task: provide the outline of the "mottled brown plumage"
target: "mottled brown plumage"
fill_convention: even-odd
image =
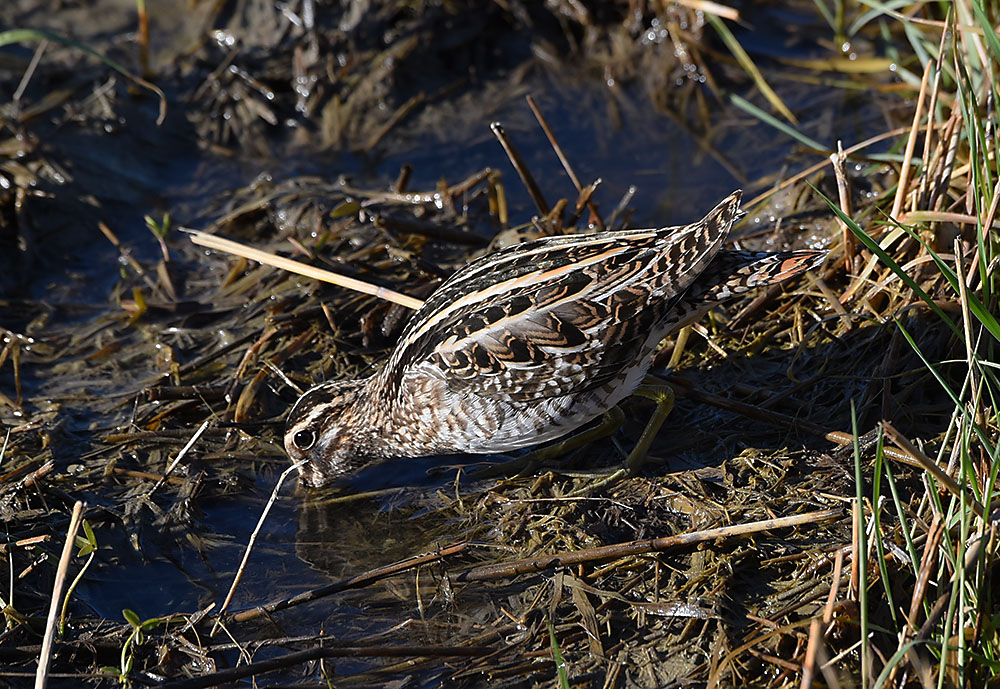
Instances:
[[[414,315],[385,365],[370,378],[323,383],[306,392],[289,412],[284,444],[294,462],[305,461],[300,470],[304,481],[315,486],[384,458],[438,454],[504,452],[557,438],[595,418],[632,393],[645,376],[658,343],[671,332],[699,318],[710,308],[732,296],[800,274],[821,260],[826,252],[808,251],[765,253],[730,251],[721,248],[739,212],[740,191],[725,199],[702,220],[689,226],[550,237],[505,248],[472,261],[446,281]]]

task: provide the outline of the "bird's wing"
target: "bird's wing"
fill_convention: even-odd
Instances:
[[[523,402],[595,389],[614,379],[641,354],[642,348],[672,307],[718,252],[738,211],[739,195],[734,193],[701,221],[685,227],[611,232],[548,238],[515,246],[480,258],[456,273],[438,289],[412,319],[383,372],[389,387],[415,365],[442,377],[451,391]]]

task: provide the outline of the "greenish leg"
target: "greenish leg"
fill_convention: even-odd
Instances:
[[[574,450],[592,443],[610,435],[619,429],[625,420],[624,412],[616,406],[605,412],[601,423],[586,431],[569,437],[557,444],[528,453],[524,459],[534,463],[546,461],[563,456]]]
[[[519,458],[501,464],[489,466],[474,471],[472,475],[477,479],[487,478],[497,475],[504,475],[509,476],[516,472],[531,472],[540,463],[559,458],[574,450],[599,440],[612,434],[620,428],[624,421],[624,414],[620,408],[616,406],[606,411],[600,424],[586,431],[569,437],[554,445],[530,452]]]
[[[630,476],[636,475],[640,470],[652,443],[674,406],[675,396],[671,387],[666,384],[656,385],[642,384],[633,394],[652,400],[656,403],[656,407],[638,441],[626,459],[626,468]]]
[[[651,399],[656,403],[656,407],[638,441],[626,458],[625,466],[602,478],[583,486],[579,489],[570,493],[569,496],[593,495],[601,489],[615,484],[623,479],[636,475],[641,468],[651,444],[674,406],[675,394],[668,384],[644,384],[639,386],[633,394]]]

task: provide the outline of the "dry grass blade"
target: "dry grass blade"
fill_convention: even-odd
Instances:
[[[910,134],[907,140],[904,156],[901,166],[899,181],[890,216],[895,219],[900,216],[905,198],[909,190],[910,164],[912,160],[920,127],[919,127],[931,72],[933,71],[933,63],[928,63],[925,68],[922,79],[912,122]]]
[[[416,310],[424,304],[421,300],[392,290],[318,268],[244,245],[237,242],[199,231],[185,229],[195,244],[239,256],[267,265],[370,295]]]
[[[740,17],[739,12],[737,9],[709,0],[677,0],[678,4],[689,7],[695,10],[712,14],[733,21],[739,21]]]
[[[59,612],[63,589],[77,533],[85,506],[83,502],[77,501],[74,505],[65,541],[57,569],[50,602],[50,607],[39,655],[38,665],[34,687],[38,689],[45,689],[48,679],[52,650],[52,644]]]
[[[937,222],[942,223],[950,223],[963,225],[977,225],[980,219],[972,215],[954,212],[940,211],[917,210],[905,213],[899,218],[900,222],[908,224]],[[983,224],[984,229],[1000,229],[1000,222],[994,220],[988,224]],[[994,199],[1000,198],[998,194]]]
[[[172,473],[177,466],[194,446],[202,435],[209,427],[211,420],[207,419],[200,426],[172,461],[163,474],[149,490],[147,497],[152,496],[162,485],[168,481]]]
[[[222,618],[232,600],[233,596],[245,570],[252,550],[261,529],[277,497],[284,480],[294,471],[298,470],[304,462],[290,465],[279,477],[251,535],[240,564],[222,606],[219,611],[216,623],[213,627],[212,634],[217,630]]]

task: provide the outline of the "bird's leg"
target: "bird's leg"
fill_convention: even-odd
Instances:
[[[623,479],[636,475],[641,468],[653,440],[674,406],[675,395],[671,387],[666,383],[642,384],[632,393],[656,401],[656,407],[638,441],[626,458],[625,466],[568,494],[568,496],[576,496],[591,495],[603,488],[616,484]]]
[[[558,458],[574,450],[592,443],[613,433],[619,429],[624,421],[624,414],[620,408],[616,406],[605,412],[601,423],[583,432],[571,436],[562,441],[550,446],[529,452],[521,457],[501,464],[488,466],[478,470],[473,473],[476,479],[486,478],[501,474],[510,476],[513,472],[523,473],[532,471],[539,463]]]
[[[616,405],[604,413],[603,418],[600,424],[583,432],[573,435],[554,445],[530,452],[525,458],[529,462],[540,462],[563,456],[574,450],[585,446],[610,435],[619,429],[623,424],[625,417],[623,411]]]
[[[657,405],[639,439],[626,458],[624,467],[583,488],[587,494],[625,478],[636,475],[641,468],[651,444],[674,406],[675,394],[669,384],[657,382],[640,385],[632,394],[652,400]],[[613,433],[622,425],[625,417],[621,409],[616,406],[606,412],[600,424],[588,430],[570,437],[554,445],[533,451],[515,460],[474,472],[476,478],[485,478],[500,472],[509,476],[512,471],[529,472],[539,463],[560,457],[576,449],[592,443]]]
[[[655,401],[656,407],[639,439],[626,459],[626,468],[630,476],[637,474],[645,460],[647,452],[660,428],[673,409],[675,398],[674,390],[667,384],[643,384],[638,387],[633,394]]]
[[[674,406],[675,396],[673,389],[666,383],[657,382],[640,385],[632,394],[650,399],[656,403],[656,407],[638,441],[626,458],[625,467],[629,476],[636,475],[641,468],[649,448]],[[605,437],[616,431],[622,424],[625,417],[621,409],[616,406],[607,411],[601,424],[582,433],[570,437],[563,441],[552,446],[531,452],[524,459],[531,461],[543,461],[564,455],[573,450]]]

